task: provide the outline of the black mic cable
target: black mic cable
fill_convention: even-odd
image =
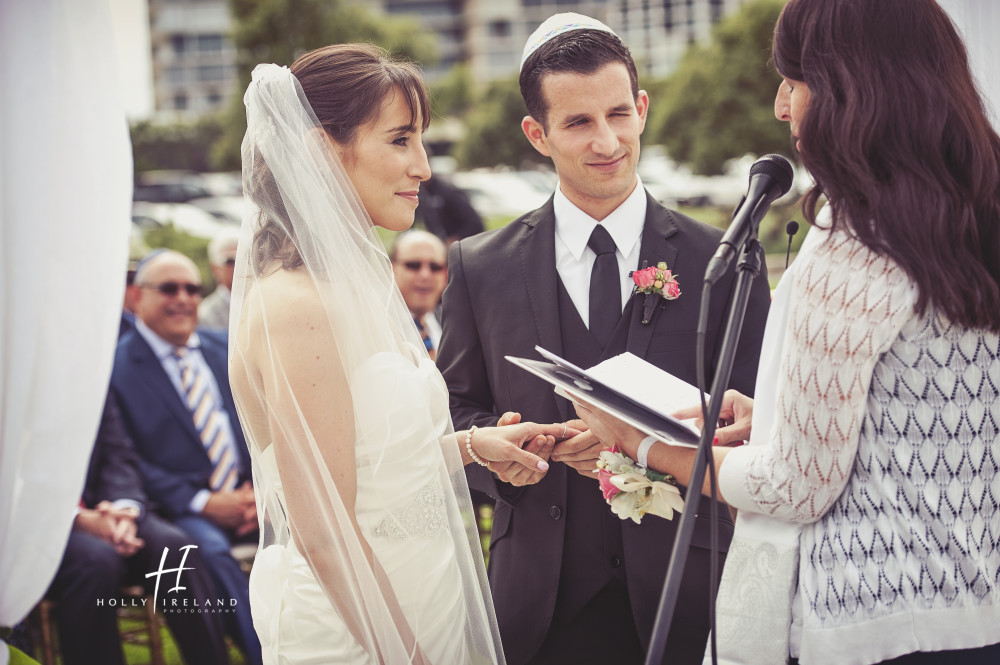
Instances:
[[[793,220],[786,223],[785,231],[788,236],[788,244],[786,252],[786,260],[785,269],[787,270],[789,264],[790,252],[793,237],[799,229],[799,225],[797,221]]]

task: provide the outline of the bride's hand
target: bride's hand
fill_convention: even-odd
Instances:
[[[500,472],[502,468],[506,470],[512,484],[518,485],[531,483],[519,483],[512,472],[519,467],[537,474],[548,471],[548,464],[540,455],[548,456],[556,439],[565,428],[562,424],[541,425],[533,423],[519,423],[497,427],[477,428],[473,433],[471,439],[472,450],[479,458],[488,463],[488,469]],[[467,433],[460,440],[464,450]],[[536,450],[538,454],[529,451]]]

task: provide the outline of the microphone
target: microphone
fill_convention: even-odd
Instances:
[[[790,250],[792,243],[793,237],[799,229],[799,225],[797,221],[793,220],[787,223],[785,230],[788,237],[788,244],[786,252],[786,259],[785,268],[787,271],[790,255]]]
[[[790,190],[793,178],[792,167],[786,158],[777,154],[769,154],[757,160],[750,169],[748,191],[734,214],[733,219],[716,252],[709,262],[705,275],[705,283],[715,284],[722,276],[730,264],[751,236],[755,236],[760,222],[772,203]]]

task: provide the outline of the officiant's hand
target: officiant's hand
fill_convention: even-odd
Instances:
[[[574,402],[576,411],[590,431],[601,443],[601,447],[598,451],[609,449],[613,446],[617,446],[620,450],[633,459],[635,459],[639,444],[645,435],[637,429],[608,413],[579,402]],[[591,475],[596,478],[596,474]]]
[[[721,422],[715,433],[715,445],[726,445],[749,440],[751,431],[751,424],[754,400],[734,390],[727,390],[724,394],[719,416]],[[695,418],[695,426],[701,431],[704,425],[701,406],[696,405],[679,410],[672,414],[673,417],[681,420]]]
[[[552,451],[551,460],[564,463],[574,469],[582,476],[596,480],[597,478],[594,472],[601,451],[607,447],[583,420],[578,419],[567,422],[568,427],[580,433],[556,443]]]

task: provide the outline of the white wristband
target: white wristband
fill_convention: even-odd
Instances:
[[[640,442],[637,452],[637,457],[636,461],[639,466],[643,468],[648,468],[648,463],[647,457],[650,449],[655,443],[659,443],[657,437],[651,436],[647,436]]]

